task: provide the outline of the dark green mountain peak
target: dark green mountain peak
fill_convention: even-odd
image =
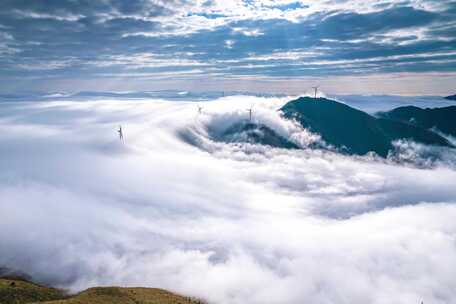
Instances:
[[[428,108],[424,109],[411,106],[401,107],[388,112],[379,113],[379,116],[388,119],[412,124],[425,129],[436,129],[446,134],[456,136],[456,106],[452,106],[439,108]]]
[[[275,147],[291,149],[295,149],[299,148],[296,144],[278,134],[273,130],[267,126],[263,124],[259,124],[252,122],[248,120],[244,120],[240,122],[233,125],[226,130],[221,134],[212,136],[217,140],[231,143],[240,142],[245,142],[255,144],[260,144]]]
[[[291,101],[281,108],[281,110],[286,118],[297,120],[302,126],[311,130],[312,132],[320,134],[324,141],[350,154],[364,155],[369,152],[374,152],[381,156],[386,157],[389,151],[393,148],[392,141],[400,139],[407,139],[426,144],[447,146],[451,146],[447,140],[435,133],[418,126],[412,124],[386,118],[377,118],[342,103],[324,98],[317,98],[301,97],[301,98]]]
[[[453,95],[445,97],[445,99],[449,100],[453,100],[456,101],[456,94],[454,95]]]

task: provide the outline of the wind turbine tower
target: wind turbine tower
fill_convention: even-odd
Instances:
[[[123,135],[122,126],[119,126],[119,129],[117,131],[119,135],[119,139],[123,142],[124,138]]]
[[[251,107],[247,110],[249,113],[249,121],[252,121],[252,118],[253,106]]]
[[[317,98],[317,94],[319,86],[316,86],[311,88],[315,89],[314,90],[314,98],[316,99]]]

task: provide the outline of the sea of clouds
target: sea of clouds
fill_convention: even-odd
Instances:
[[[289,98],[230,96],[200,103],[201,114],[195,102],[155,100],[111,100],[32,102],[2,102],[0,113],[0,265],[26,272],[39,281],[76,291],[98,285],[144,286],[158,287],[205,299],[212,303],[350,303],[456,303],[456,171],[454,150],[439,150],[404,141],[396,142],[397,152],[387,160],[371,155],[363,157],[345,156],[335,152],[308,148],[321,137],[281,117],[277,111]],[[302,150],[286,150],[256,145],[215,142],[210,136],[248,117],[247,108],[254,108],[254,121],[263,123],[299,145]],[[120,141],[116,132],[120,124],[124,130],[125,142]],[[439,154],[438,158],[427,160],[426,153]]]

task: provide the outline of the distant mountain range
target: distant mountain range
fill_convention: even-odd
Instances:
[[[0,101],[42,101],[65,100],[84,100],[113,99],[164,99],[169,100],[202,101],[211,100],[227,96],[233,96],[240,95],[245,96],[268,97],[285,97],[285,94],[279,94],[259,93],[236,91],[206,91],[202,92],[194,91],[166,90],[161,90],[157,91],[135,91],[127,92],[91,91],[84,91],[72,93],[66,92],[49,92],[45,93],[35,92],[26,92],[19,94],[0,94]]]
[[[369,152],[373,152],[385,158],[393,147],[392,141],[402,139],[408,139],[422,144],[453,147],[451,143],[432,128],[435,128],[446,134],[454,135],[456,131],[456,106],[434,109],[422,109],[415,107],[403,107],[387,112],[381,113],[376,117],[342,103],[324,98],[301,97],[284,105],[280,110],[285,118],[295,120],[311,131],[319,134],[326,143],[347,154],[364,155]],[[245,142],[256,143],[283,148],[299,148],[288,139],[282,137],[268,127],[261,124],[255,124],[248,121],[244,121],[230,127],[216,139],[228,142]]]
[[[405,107],[400,107],[388,112],[379,113],[379,116],[393,120],[427,129],[434,129],[449,135],[456,136],[456,106],[452,106],[441,108],[434,108],[432,109],[428,108],[424,109],[413,106],[409,106]]]
[[[453,95],[445,97],[445,99],[452,100],[456,101],[456,94],[454,95]]]

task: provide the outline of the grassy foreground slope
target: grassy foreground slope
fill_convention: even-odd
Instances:
[[[10,279],[0,278],[0,304],[23,304],[27,303],[54,304],[201,304],[205,303],[199,300],[181,296],[164,290],[152,288],[131,288],[109,287],[101,287],[91,288],[72,296],[67,295],[62,291],[57,289],[42,286],[23,280]]]
[[[65,293],[57,289],[41,286],[21,279],[13,278],[0,278],[0,304],[18,304],[27,303],[48,301],[60,299],[65,298]]]
[[[56,301],[42,302],[40,303],[53,304],[130,304],[192,304],[203,303],[202,301],[180,296],[164,290],[152,288],[130,288],[108,287],[98,287],[96,288],[91,288],[76,295],[70,298]]]

